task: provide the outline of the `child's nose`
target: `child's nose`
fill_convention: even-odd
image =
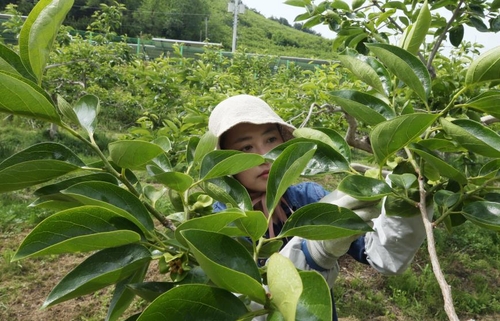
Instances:
[[[261,146],[257,146],[257,154],[262,155],[263,155],[269,151],[271,149],[268,146],[260,145]]]
[[[259,155],[263,155],[270,151],[272,148],[271,146],[265,145],[259,145],[258,147],[257,145],[256,151]]]

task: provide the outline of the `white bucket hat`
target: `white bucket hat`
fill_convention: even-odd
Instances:
[[[266,102],[259,98],[254,96],[242,94],[230,97],[222,101],[214,108],[209,117],[208,126],[210,132],[220,139],[222,135],[232,127],[238,124],[243,123],[261,124],[272,123],[278,124],[280,132],[284,141],[294,138],[293,137],[294,126],[287,123],[273,111],[271,107]],[[217,147],[220,147],[218,142]]]

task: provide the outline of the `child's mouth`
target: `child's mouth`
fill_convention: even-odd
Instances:
[[[261,177],[266,176],[267,177],[269,173],[269,171],[267,170],[265,171],[264,171],[257,177]]]

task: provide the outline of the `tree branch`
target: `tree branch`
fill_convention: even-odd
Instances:
[[[356,137],[356,133],[358,125],[356,119],[350,115],[346,113],[344,113],[347,121],[348,123],[348,127],[346,133],[345,139],[348,144],[353,147],[370,153],[373,153],[371,145],[368,138],[367,137],[363,137],[363,139],[359,139]]]
[[[336,108],[332,105],[328,104],[319,105],[316,103],[312,103],[309,109],[308,113],[306,117],[299,127],[300,128],[302,128],[306,126],[310,119],[313,113],[313,109],[316,107],[318,107],[318,109],[328,108],[333,113],[342,111],[342,109],[340,108]]]
[[[440,35],[437,40],[432,50],[428,60],[427,63],[427,69],[431,68],[432,64],[432,62],[438,51],[441,44],[444,40],[446,37],[448,31],[460,12],[460,8],[464,2],[464,0],[460,0],[457,6],[447,24],[444,30]]]
[[[453,302],[451,290],[451,286],[447,284],[440,265],[436,250],[432,224],[429,219],[426,206],[426,194],[423,177],[419,175],[418,179],[420,194],[420,201],[419,205],[426,233],[427,239],[428,252],[430,256],[431,263],[433,270],[435,276],[441,289],[444,301],[444,309],[450,321],[460,321],[455,311],[455,308]]]

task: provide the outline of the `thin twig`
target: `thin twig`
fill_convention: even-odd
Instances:
[[[455,20],[459,14],[461,8],[460,8],[464,2],[464,0],[460,0],[457,6],[448,22],[443,31],[438,38],[435,44],[427,62],[427,69],[431,68],[432,64],[432,62],[437,53],[442,42],[443,42],[447,35],[447,33],[452,24]]]

